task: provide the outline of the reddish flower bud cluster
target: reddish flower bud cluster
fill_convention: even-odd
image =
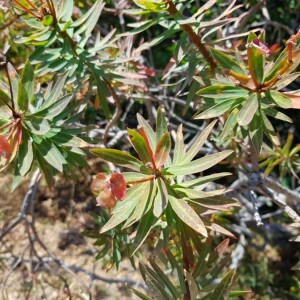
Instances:
[[[96,205],[106,208],[113,208],[116,204],[116,200],[124,200],[126,193],[126,183],[123,175],[118,173],[112,174],[108,176],[102,173],[98,173],[95,177],[91,185],[91,190],[97,197],[96,199],[98,204]]]

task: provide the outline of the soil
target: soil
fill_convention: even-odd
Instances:
[[[138,299],[125,284],[115,283],[108,283],[90,277],[88,271],[106,279],[116,279],[133,281],[138,284],[134,288],[141,289],[137,286],[144,283],[137,271],[133,269],[129,261],[121,262],[121,268],[118,272],[105,263],[105,258],[96,262],[95,257],[99,248],[93,245],[94,241],[82,235],[83,231],[89,229],[99,229],[92,218],[91,213],[98,213],[100,208],[96,207],[96,201],[89,188],[92,179],[90,174],[96,174],[101,166],[97,165],[89,171],[78,171],[74,180],[58,177],[55,187],[49,188],[41,181],[37,192],[34,215],[35,219],[35,227],[39,236],[51,254],[68,265],[74,265],[77,269],[68,272],[54,262],[46,263],[39,263],[39,258],[45,259],[49,256],[36,241],[28,239],[28,227],[24,221],[14,228],[0,243],[0,284],[1,288],[0,299],[6,300],[25,299],[49,299],[53,300],[74,299]],[[9,175],[4,175],[0,180],[0,231],[13,221],[18,215],[21,209],[22,201],[27,191],[29,182],[25,182],[12,193],[8,190],[12,179]],[[28,215],[28,221],[33,217]],[[32,243],[35,247],[32,252]]]

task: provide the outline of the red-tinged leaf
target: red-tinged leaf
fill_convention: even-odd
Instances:
[[[231,232],[219,225],[215,223],[213,223],[211,224],[212,230],[213,230],[220,233],[228,236],[232,238],[236,239],[236,236],[231,233]]]
[[[260,46],[260,42],[262,44],[258,39],[256,35],[252,32],[251,32],[248,37],[248,47],[247,51],[248,55],[248,61],[249,71],[253,80],[258,83],[262,83],[264,75],[265,56],[266,54]]]
[[[170,134],[169,132],[165,132],[167,133],[163,134],[160,140],[157,144],[154,156],[155,163],[157,168],[159,168],[162,166],[163,166],[167,159],[168,158],[171,147],[171,141]]]
[[[297,91],[287,92],[281,93],[290,99],[292,103],[292,108],[295,109],[300,109],[300,90],[295,90]]]
[[[119,200],[124,200],[126,195],[126,183],[123,175],[119,173],[115,173],[115,174],[110,175],[109,179],[112,195]]]
[[[155,151],[156,143],[156,135],[154,131],[147,121],[139,114],[137,114],[137,118],[139,125],[139,127],[142,127],[145,135],[146,136],[149,143],[150,147],[153,152]],[[140,133],[142,134],[141,131]]]
[[[216,250],[218,254],[219,257],[221,257],[228,247],[230,242],[230,240],[231,239],[227,238],[221,242],[216,248]]]
[[[12,161],[15,157],[19,148],[20,144],[22,141],[22,130],[21,126],[17,126],[17,128],[15,130],[11,139],[10,146],[11,151],[10,156],[10,161]]]
[[[130,143],[131,143],[138,155],[141,160],[144,164],[146,164],[151,161],[150,156],[147,149],[147,143],[142,135],[136,131],[131,129],[128,129],[128,134]]]
[[[9,158],[11,154],[10,145],[8,141],[6,140],[4,136],[0,135],[0,156],[4,157],[5,159],[9,159]]]

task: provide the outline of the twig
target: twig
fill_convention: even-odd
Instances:
[[[271,189],[278,193],[280,193],[286,195],[286,200],[289,205],[298,204],[300,204],[300,197],[299,193],[290,190],[286,188],[274,180],[269,177],[263,176],[262,174],[262,182],[268,186]]]
[[[23,200],[22,205],[21,211],[18,216],[13,223],[8,226],[0,232],[0,241],[12,230],[20,223],[25,219],[27,212],[29,206],[35,197],[37,186],[37,184],[40,178],[41,174],[39,170],[37,170],[34,174],[29,185],[29,188]]]

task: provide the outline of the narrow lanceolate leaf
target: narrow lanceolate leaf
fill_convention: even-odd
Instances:
[[[153,213],[150,209],[142,218],[139,224],[137,231],[136,236],[133,243],[132,248],[132,256],[137,251],[147,237],[151,229],[154,225],[156,223],[157,219],[158,218],[154,217]]]
[[[158,143],[157,143],[155,152],[154,157],[155,163],[157,168],[159,168],[164,165],[169,155],[169,154],[171,147],[171,141],[170,134],[171,133],[168,132],[164,133]]]
[[[22,142],[20,145],[18,155],[18,167],[20,175],[25,176],[30,169],[33,161],[33,155],[32,140],[26,131],[27,130],[23,130],[22,138]]]
[[[207,231],[203,222],[196,212],[190,207],[184,199],[172,197],[173,196],[169,196],[169,204],[170,202],[172,208],[178,217],[186,224],[204,236],[207,237]]]
[[[227,299],[232,285],[233,285],[235,277],[235,270],[230,270],[225,276],[220,283],[214,290],[210,296],[210,299],[219,300]]]
[[[244,126],[248,125],[251,121],[258,108],[258,100],[257,95],[256,93],[252,93],[246,101],[244,105],[240,111],[237,116],[237,120],[239,124],[239,125]]]
[[[48,107],[44,109],[42,109],[35,113],[36,116],[43,117],[46,119],[50,120],[57,116],[62,112],[63,112],[74,96],[75,95],[72,95],[68,94],[58,100]]]
[[[158,108],[156,122],[156,143],[158,143],[163,135],[164,134],[167,132],[168,132],[167,123],[165,118],[161,110],[161,108]]]
[[[39,152],[43,157],[49,165],[50,165],[60,172],[63,172],[63,165],[67,163],[64,157],[56,147],[55,145],[43,139],[39,143],[35,143],[36,149],[35,147],[35,151]]]
[[[222,143],[227,136],[234,135],[234,128],[236,127],[237,121],[238,108],[235,108],[228,116],[223,128],[222,132],[220,136],[220,143]]]
[[[201,172],[215,165],[230,155],[233,151],[231,150],[226,150],[219,153],[212,154],[193,161],[189,163],[183,165],[170,167],[167,171],[175,175],[185,175],[197,173]]]
[[[263,131],[264,131],[266,135],[271,141],[274,145],[279,146],[280,144],[280,142],[276,133],[273,126],[264,113],[262,112],[261,116],[262,116]]]
[[[137,119],[140,126],[141,127],[143,127],[145,133],[148,139],[151,149],[154,153],[156,145],[156,135],[154,131],[147,121],[139,114],[137,114]]]
[[[154,200],[153,213],[155,217],[159,218],[165,209],[168,203],[168,192],[165,184],[164,181],[159,178],[157,181],[158,191]]]
[[[280,107],[286,109],[292,108],[292,102],[290,98],[284,95],[284,94],[274,90],[272,90],[265,93],[267,99],[278,105]]]
[[[218,50],[210,47],[211,48],[209,48],[213,55],[216,60],[223,69],[227,69],[232,71],[241,75],[247,76],[246,72],[240,67],[240,65],[229,56]]]
[[[194,119],[203,119],[214,118],[219,116],[230,110],[238,105],[239,101],[240,102],[242,101],[239,99],[228,99],[230,100],[225,100],[214,105],[203,112],[195,116]]]
[[[121,150],[109,149],[99,148],[95,148],[90,150],[91,152],[102,159],[102,160],[111,162],[117,165],[125,167],[132,169],[136,171],[140,171],[140,169],[143,165],[143,163],[142,162],[131,155],[125,152],[119,151]]]
[[[27,119],[29,120],[24,121],[24,123],[31,133],[38,135],[43,135],[47,133],[51,128],[48,121],[45,119],[40,117],[30,116],[31,117]]]
[[[176,136],[176,140],[174,150],[173,165],[178,165],[181,163],[182,159],[183,158],[184,158],[186,153],[183,139],[182,126],[182,124],[180,124],[178,128]]]
[[[216,119],[215,121],[211,122],[201,133],[192,145],[188,150],[185,156],[186,157],[182,157],[182,163],[187,163],[191,161],[196,155],[199,151],[207,139],[217,121]]]
[[[250,140],[255,151],[258,155],[260,153],[263,140],[263,125],[261,117],[258,113],[256,114],[255,114],[249,126],[249,134]]]
[[[28,96],[28,100],[31,101],[34,93],[34,71],[28,59],[25,64],[24,68],[22,72],[21,81],[26,91]]]
[[[123,222],[128,218],[139,202],[140,201],[142,192],[145,186],[144,184],[140,184],[134,186],[127,190],[126,196],[124,200],[120,202],[121,201],[117,202],[116,206],[113,210],[113,214],[111,218],[109,220],[101,229],[100,233],[102,233],[112,229],[113,228],[117,226]]]
[[[24,111],[27,110],[28,106],[28,96],[26,90],[23,85],[21,81],[19,81],[18,84],[18,88],[17,99],[18,107],[20,111]]]
[[[141,161],[145,164],[151,161],[150,159],[149,152],[148,154],[146,143],[144,139],[141,134],[132,129],[128,129],[128,134],[130,143],[131,143],[138,155]]]
[[[68,75],[68,72],[66,72],[63,74],[58,78],[57,79],[48,97],[46,97],[45,101],[42,106],[41,109],[47,108],[51,105],[56,102],[62,92],[65,85],[66,80]]]
[[[202,96],[206,98],[213,98],[217,99],[219,98],[223,100],[224,98],[229,99],[235,99],[239,97],[245,97],[250,93],[246,90],[232,85],[226,84],[225,83],[221,85],[215,85],[203,88],[198,91],[197,94]]]
[[[200,185],[204,185],[205,184],[223,177],[226,176],[232,175],[232,173],[227,172],[223,172],[221,173],[217,173],[201,177],[188,181],[187,181],[180,183],[180,186],[183,187],[191,187]]]

